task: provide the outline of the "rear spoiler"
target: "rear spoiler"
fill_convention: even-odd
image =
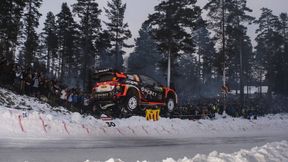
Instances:
[[[108,72],[117,72],[115,70],[111,69],[98,69],[93,72],[96,74]]]
[[[122,78],[126,78],[127,76],[122,72],[120,72],[116,70],[107,68],[108,69],[100,69],[94,70],[93,75],[92,79],[93,78],[97,78],[97,76],[98,76],[105,73],[114,73],[117,77]]]

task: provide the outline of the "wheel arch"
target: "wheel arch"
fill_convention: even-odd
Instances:
[[[172,98],[174,99],[176,104],[178,103],[178,98],[176,93],[174,92],[176,91],[171,90],[167,90],[166,95],[165,93],[165,98],[166,100],[171,97]]]
[[[139,96],[137,96],[138,98],[140,103],[140,96],[141,98],[140,94],[141,96],[139,88],[134,86],[127,86],[126,95],[127,97],[127,93],[128,94],[132,92],[133,92]]]

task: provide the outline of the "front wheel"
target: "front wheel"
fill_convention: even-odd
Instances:
[[[175,109],[176,104],[174,99],[172,98],[168,98],[166,102],[166,105],[164,111],[164,116],[167,117],[171,117],[173,112]]]
[[[131,113],[133,114],[137,112],[139,103],[139,98],[136,92],[132,91],[128,92],[128,93],[125,100],[124,101],[123,107],[124,109],[127,113]]]

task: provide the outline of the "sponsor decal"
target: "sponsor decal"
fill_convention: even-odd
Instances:
[[[154,92],[150,90],[143,87],[142,86],[141,90],[143,93],[151,96],[155,96],[153,97],[157,96],[157,93]]]
[[[138,85],[138,83],[134,81],[128,80],[126,80],[125,83],[128,84]]]
[[[157,87],[159,86],[155,87],[155,90],[159,92],[163,92],[165,90],[161,87]]]
[[[95,70],[95,73],[99,73],[106,72],[110,71],[112,69],[102,69],[100,70]]]
[[[99,88],[107,88],[107,86],[105,85],[103,85]]]
[[[146,115],[146,120],[149,121],[149,120],[158,121],[160,118],[160,109],[152,110],[154,109],[146,109],[145,113]]]

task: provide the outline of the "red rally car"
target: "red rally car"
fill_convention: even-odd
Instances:
[[[110,69],[104,69],[102,70],[96,70],[93,76],[93,79],[95,83],[92,90],[92,98],[93,102],[98,108],[102,110],[106,110],[112,107],[116,107],[118,109],[122,112],[129,112],[134,114],[138,112],[143,111],[147,108],[161,108],[161,112],[166,115],[171,114],[174,110],[177,103],[177,94],[173,89],[163,86],[153,79],[145,75],[132,74],[128,74],[114,70]]]

